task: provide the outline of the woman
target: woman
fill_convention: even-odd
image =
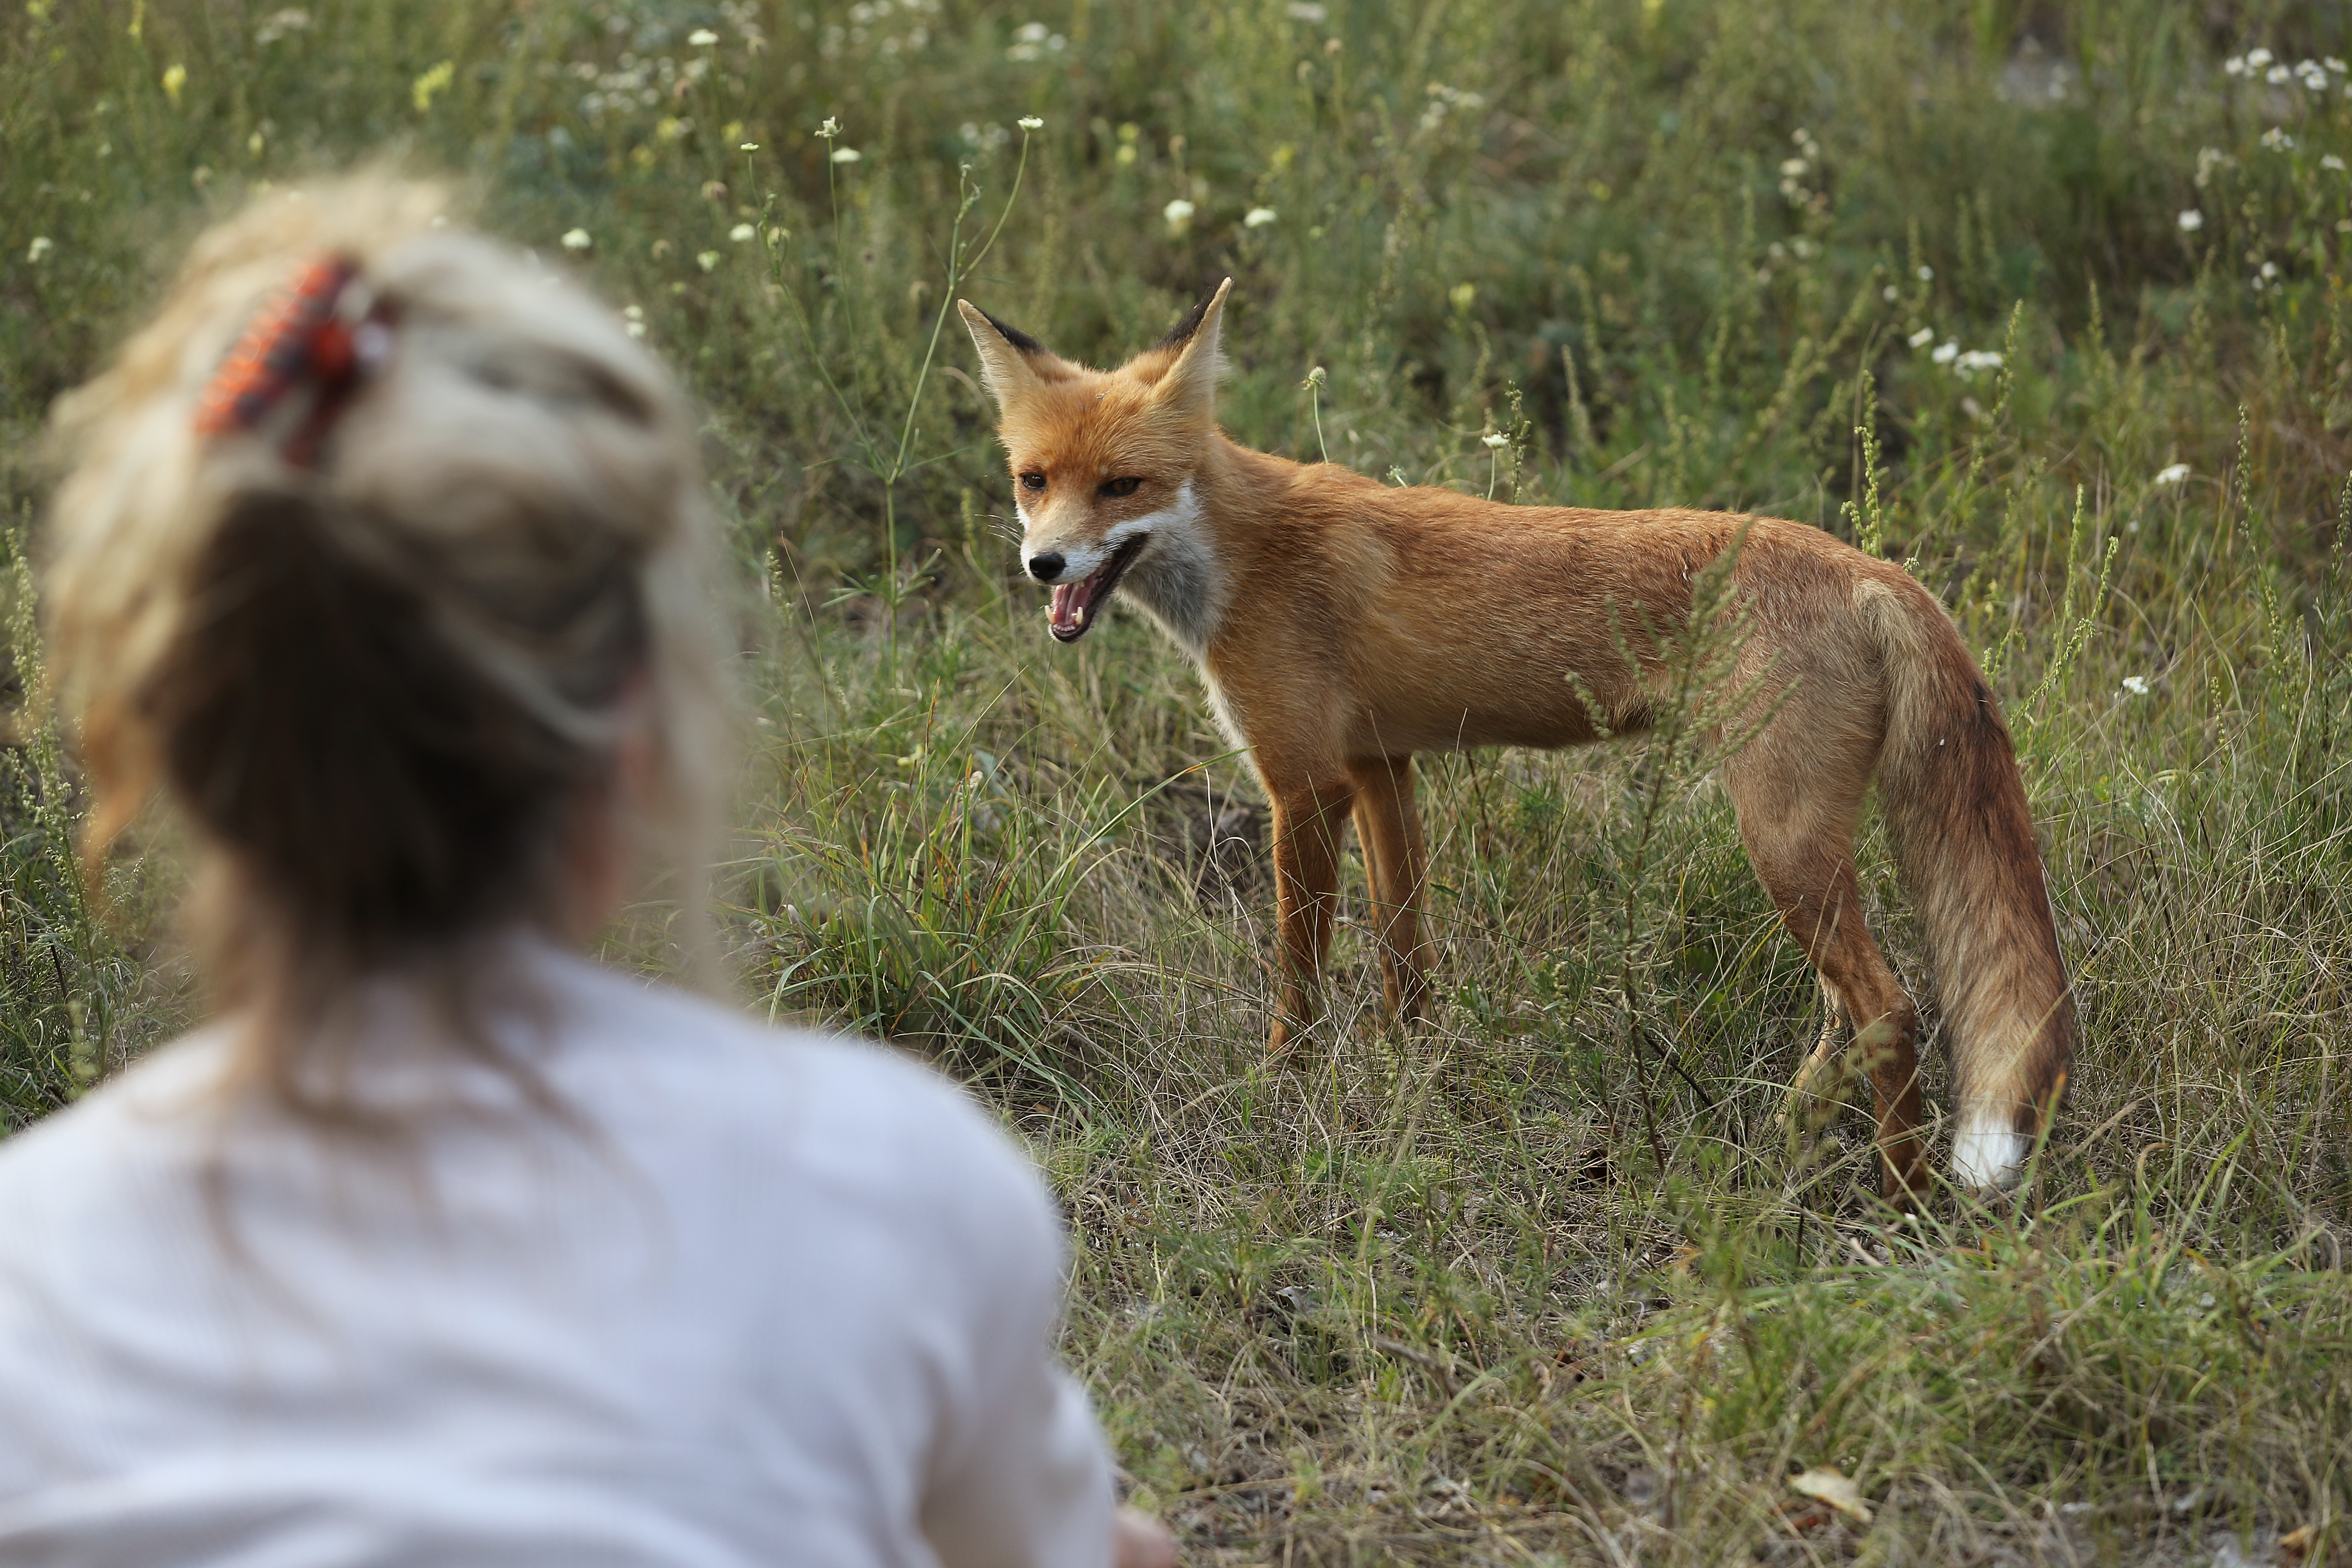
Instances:
[[[773,1031],[579,956],[618,910],[642,858],[700,864],[724,771],[708,526],[691,418],[670,381],[605,310],[524,258],[445,225],[431,188],[362,181],[266,201],[202,239],[162,314],[59,416],[75,465],[56,505],[48,594],[60,692],[88,760],[91,858],[159,791],[187,826],[200,861],[190,921],[216,1016],[0,1152],[0,1562],[184,1564],[1080,1564],[1171,1561],[1164,1535],[1114,1509],[1106,1453],[1082,1394],[1051,1360],[1061,1241],[1052,1200],[1008,1140],[947,1082],[874,1047]],[[690,913],[684,945],[707,960],[708,936]]]

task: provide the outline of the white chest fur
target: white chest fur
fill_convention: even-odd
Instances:
[[[1222,616],[1225,596],[1223,575],[1205,531],[1203,514],[1191,480],[1185,481],[1170,505],[1111,531],[1119,538],[1148,531],[1150,542],[1124,578],[1124,587],[1196,663],[1203,659]]]

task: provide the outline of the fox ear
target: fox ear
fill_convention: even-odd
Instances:
[[[1051,360],[1042,344],[1029,335],[993,318],[961,299],[957,305],[979,353],[983,384],[1002,413],[1045,382],[1031,358]]]
[[[1154,400],[1189,412],[1205,415],[1213,407],[1216,386],[1225,366],[1221,347],[1222,310],[1234,281],[1228,277],[1156,346],[1156,353],[1174,353],[1174,360],[1159,382]]]

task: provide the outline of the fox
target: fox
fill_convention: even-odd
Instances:
[[[1156,344],[1108,372],[1087,368],[960,299],[1008,462],[1025,574],[1051,589],[1046,628],[1059,644],[1076,643],[1119,595],[1140,608],[1198,668],[1213,719],[1255,771],[1271,807],[1276,984],[1266,1044],[1280,1054],[1315,1022],[1338,904],[1344,830],[1351,820],[1364,862],[1386,1009],[1407,1024],[1426,1018],[1433,953],[1423,914],[1430,863],[1415,801],[1414,756],[1480,747],[1568,748],[1644,731],[1659,701],[1658,662],[1623,635],[1631,625],[1673,633],[1694,616],[1694,575],[1722,561],[1743,636],[1727,680],[1752,687],[1769,715],[1719,766],[1748,859],[1823,992],[1825,1026],[1790,1094],[1811,1107],[1842,1065],[1848,1029],[1873,1089],[1882,1192],[1910,1207],[1928,1190],[1916,1010],[1864,921],[1853,847],[1864,800],[1874,776],[1937,978],[1957,1100],[1951,1179],[1982,1195],[2017,1185],[2065,1087],[2077,1023],[2022,777],[1994,697],[1944,605],[1906,571],[1808,525],[1764,516],[1679,509],[1607,510],[1497,502],[1443,488],[1389,485],[1332,462],[1302,463],[1239,445],[1216,422],[1227,278]]]

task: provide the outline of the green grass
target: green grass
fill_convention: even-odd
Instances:
[[[313,0],[299,26],[275,4],[37,0],[0,19],[0,497],[22,533],[45,493],[31,446],[45,409],[133,321],[194,229],[258,185],[382,152],[473,181],[485,223],[551,258],[577,226],[580,267],[693,382],[744,575],[744,682],[757,707],[726,924],[751,1005],[892,1036],[971,1079],[1038,1152],[1066,1199],[1076,1250],[1067,1352],[1090,1380],[1133,1487],[1204,1563],[2199,1562],[2311,1526],[2316,1560],[2352,1562],[2352,614],[2341,557],[2352,447],[2347,262],[2352,97],[2222,68],[2256,45],[2287,64],[2352,51],[2340,7],[2281,4],[1568,0],[1149,6]],[[1230,272],[1228,429],[1257,447],[1532,502],[1735,506],[1802,519],[1904,560],[1950,605],[2000,692],[2020,746],[2085,1026],[2075,1073],[2028,1205],[1990,1215],[1948,1198],[1916,1229],[1885,1223],[1859,1116],[1814,1160],[1793,1157],[1774,1117],[1820,1017],[1811,979],[1748,873],[1704,757],[1641,751],[1431,759],[1441,1009],[1409,1039],[1381,1026],[1367,952],[1342,931],[1331,1022],[1282,1065],[1263,1058],[1270,889],[1244,856],[1199,879],[1208,821],[1254,795],[1175,653],[1118,616],[1074,650],[1050,645],[1006,544],[1006,484],[948,300],[956,289],[1076,358],[1118,360]],[[170,859],[123,863],[102,921],[68,869],[71,768],[29,711],[0,771],[0,1096],[21,1122],[188,1015],[162,925]],[[1897,970],[1927,990],[1906,905],[1874,829],[1865,890]],[[1817,1464],[1855,1478],[1875,1521],[1817,1520],[1785,1483]],[[23,581],[9,580],[16,689],[37,683]]]

